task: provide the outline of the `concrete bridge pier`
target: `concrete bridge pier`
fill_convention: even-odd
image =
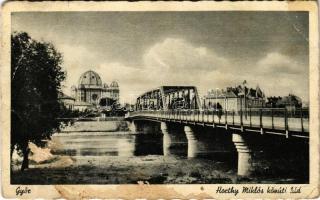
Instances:
[[[252,152],[247,142],[247,138],[245,138],[242,134],[234,133],[232,136],[232,140],[237,150],[238,154],[238,175],[243,176],[248,176],[251,174],[252,170]]]
[[[128,122],[128,127],[130,131],[135,133],[136,132],[138,131],[137,123],[133,120],[130,122]]]
[[[196,157],[198,153],[199,149],[198,145],[198,141],[195,136],[195,134],[193,130],[190,126],[184,126],[184,131],[186,135],[188,142],[188,151],[187,156],[190,158]]]
[[[163,152],[164,156],[167,156],[171,154],[170,149],[172,145],[172,139],[170,135],[168,130],[168,126],[166,122],[161,122],[160,126],[161,130],[161,131],[163,134]]]

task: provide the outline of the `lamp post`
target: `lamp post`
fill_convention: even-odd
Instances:
[[[215,98],[216,96],[215,107],[216,110],[219,108],[217,107],[218,101],[217,99],[218,93],[219,88],[216,88],[216,93]]]
[[[245,115],[245,119],[247,119],[247,109],[246,94],[246,89],[245,84],[247,83],[245,79],[243,82],[244,94],[244,105]]]

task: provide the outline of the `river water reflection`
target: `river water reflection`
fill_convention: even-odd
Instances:
[[[54,136],[54,140],[58,140],[61,144],[62,149],[56,149],[55,154],[75,156],[116,156],[129,157],[133,156],[154,155],[163,155],[162,144],[162,135],[158,134],[132,134],[128,132],[72,132],[68,133],[59,133]]]
[[[93,156],[97,159],[103,159],[106,157],[118,156],[116,157],[137,157],[153,155],[174,157],[177,159],[186,159],[188,156],[188,149],[191,146],[183,129],[170,132],[170,141],[159,131],[149,133],[125,131],[118,131],[119,122],[106,121],[104,122],[77,122],[71,127],[64,130],[64,132],[55,134],[52,139],[56,145],[52,149],[53,154],[58,155],[76,156],[78,158],[85,159],[89,156]],[[226,142],[217,142],[212,132],[202,132],[198,135],[202,137],[197,138],[197,152],[195,158],[214,160],[224,162],[230,161],[232,165],[236,159],[234,159],[234,155],[235,151],[232,151],[233,145],[229,146],[224,144]],[[222,140],[231,142],[231,138],[226,139]],[[169,149],[166,148],[170,145]]]

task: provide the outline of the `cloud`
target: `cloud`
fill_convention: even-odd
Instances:
[[[144,92],[162,85],[192,85],[197,86],[200,94],[203,95],[210,89],[220,88],[220,89],[241,84],[246,79],[249,87],[254,87],[258,84],[267,95],[287,95],[290,91],[302,97],[307,98],[308,94],[308,81],[307,67],[302,68],[297,61],[290,57],[276,52],[270,52],[264,57],[256,62],[243,64],[235,63],[230,63],[230,58],[223,57],[215,53],[214,49],[201,46],[194,45],[186,40],[174,38],[166,38],[148,48],[141,57],[143,61],[140,66],[130,65],[120,61],[116,62],[109,61],[94,54],[83,47],[65,46],[62,48],[65,56],[65,65],[68,72],[67,82],[68,88],[72,85],[76,85],[81,74],[90,69],[97,72],[105,83],[109,84],[114,80],[118,81],[120,86],[120,97],[122,102],[128,102],[133,103],[136,97]]]
[[[110,81],[115,80],[119,82],[121,92],[120,96],[128,101],[133,101],[134,98],[146,91],[162,85],[198,85],[202,86],[206,85],[210,86],[215,84],[215,80],[219,79],[213,77],[217,74],[222,75],[223,73],[216,71],[227,67],[228,63],[226,59],[217,55],[211,50],[202,46],[195,46],[185,40],[172,38],[168,38],[153,45],[142,55],[143,61],[142,66],[129,66],[119,62],[103,62],[93,69],[100,74],[102,80]],[[207,77],[210,73],[212,76],[207,79],[202,76]]]
[[[292,90],[300,96],[308,96],[308,63],[309,47],[303,36],[292,29],[292,24],[296,25],[304,35],[308,35],[308,13],[272,13],[228,13],[184,12],[168,13],[164,12],[156,14],[149,13],[118,13],[102,12],[82,14],[72,13],[54,13],[16,13],[12,15],[12,29],[26,31],[35,39],[54,43],[55,47],[64,54],[64,67],[68,72],[64,92],[69,93],[71,85],[76,85],[81,74],[90,69],[98,72],[105,83],[109,84],[113,80],[118,80],[121,88],[120,98],[125,100],[131,95],[139,94],[150,89],[164,84],[177,85],[196,85],[198,89],[205,92],[207,88],[223,88],[236,85],[247,79],[248,85],[254,87],[258,84],[269,95],[286,95]],[[241,23],[237,20],[229,20],[241,18]],[[265,27],[266,21],[271,22]],[[171,19],[170,23],[165,19]]]
[[[182,39],[171,38],[167,38],[161,42],[155,44],[147,51],[143,57],[144,62],[146,67],[160,68],[166,71],[204,71],[212,71],[218,68],[225,67],[228,65],[228,61],[211,50],[205,47],[201,46],[195,46],[188,42]]]
[[[307,100],[309,95],[308,84],[308,63],[303,64],[294,58],[280,53],[271,51],[266,54],[266,55],[256,62],[251,64],[253,67],[247,66],[246,68],[251,69],[245,73],[241,72],[239,76],[247,80],[250,86],[256,86],[251,84],[255,84],[260,86],[267,96],[282,96],[290,94],[288,93],[293,93],[301,97],[305,100]]]
[[[83,73],[88,70],[93,69],[91,70],[96,70],[98,65],[97,64],[98,62],[95,54],[89,51],[84,47],[80,45],[57,45],[57,49],[62,53],[63,57],[63,63],[62,65],[63,69],[67,72],[67,76],[65,82],[64,80],[64,85],[65,87],[63,89],[65,93],[70,94],[70,88],[72,85],[76,85],[78,84],[78,80],[82,73]]]
[[[213,50],[203,46],[196,46],[185,40],[174,38],[167,38],[151,46],[143,55],[144,67],[141,71],[144,76],[143,78],[156,83],[157,86],[162,85],[196,85],[202,87],[216,85],[217,83],[217,74],[221,75],[230,68],[230,64],[227,59],[216,54]],[[207,79],[203,77],[209,77]]]
[[[297,74],[302,73],[304,69],[301,67],[297,61],[285,55],[281,54],[277,52],[270,52],[272,53],[268,53],[265,57],[258,61],[257,66],[258,64],[258,70],[263,73],[272,73],[291,74]]]

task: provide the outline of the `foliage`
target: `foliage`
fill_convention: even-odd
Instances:
[[[69,109],[62,105],[61,106],[61,112],[58,118],[61,124],[60,123],[60,128],[64,128],[62,127],[73,125],[75,121],[80,120],[84,118],[90,117],[91,116],[96,114],[91,112],[93,111],[87,110],[82,111],[78,110],[73,110]],[[94,117],[96,117],[95,115]]]
[[[22,164],[21,171],[28,167],[28,143],[32,142],[39,146],[44,146],[44,140],[50,139],[50,136],[61,126],[57,119],[61,114],[61,107],[58,98],[58,93],[61,88],[61,84],[67,74],[61,69],[62,59],[62,55],[56,50],[52,44],[44,42],[39,42],[33,39],[25,32],[14,33],[11,36],[11,123],[11,153],[16,146],[19,153],[23,154],[24,160]]]

